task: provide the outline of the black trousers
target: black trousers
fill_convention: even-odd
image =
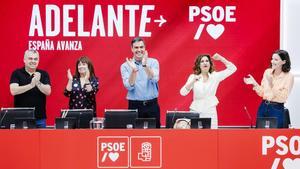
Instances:
[[[158,103],[157,98],[154,99],[145,101],[141,101],[129,100],[128,109],[137,109],[138,111],[138,117],[141,118],[155,118],[156,120],[156,128],[160,128],[160,108]]]

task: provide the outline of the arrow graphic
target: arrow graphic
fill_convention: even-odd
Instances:
[[[160,19],[153,20],[155,21],[153,22],[159,23],[159,27],[161,27],[164,23],[168,22],[162,17],[164,16],[160,15]]]

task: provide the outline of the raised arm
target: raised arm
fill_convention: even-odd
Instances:
[[[221,81],[225,79],[234,73],[237,69],[237,68],[233,63],[229,61],[224,57],[217,53],[215,54],[214,54],[212,58],[215,60],[220,61],[226,66],[226,69],[222,71],[218,72],[218,79]]]

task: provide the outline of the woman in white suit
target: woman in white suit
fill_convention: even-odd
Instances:
[[[226,68],[225,70],[217,72],[215,71],[213,62],[212,61],[210,55],[206,54],[198,56],[195,62],[193,69],[193,74],[190,75],[185,85],[181,88],[180,93],[182,96],[186,96],[193,89],[193,100],[190,106],[191,111],[199,112],[202,118],[204,117],[211,118],[211,128],[216,129],[218,128],[218,120],[216,107],[219,102],[216,96],[216,93],[219,83],[234,73],[237,69],[235,65],[217,53],[212,56],[212,58],[217,61],[220,61],[225,64]]]

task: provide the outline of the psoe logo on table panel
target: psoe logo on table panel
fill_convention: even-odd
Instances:
[[[133,168],[161,168],[162,166],[162,140],[160,136],[132,136],[131,138],[130,136],[131,154],[130,167]]]
[[[97,138],[97,167],[100,168],[128,168],[129,166],[129,162],[130,158],[129,153],[130,153],[129,146],[129,137],[127,136],[100,136],[98,137]]]
[[[98,136],[97,139],[97,167],[100,168],[162,168],[162,140],[160,136],[129,136],[131,137],[125,136]]]
[[[270,154],[276,154],[277,157],[273,160],[273,164],[269,167],[272,169],[284,168],[285,169],[300,169],[300,136],[295,135],[297,136],[286,137],[288,136],[275,136],[277,137],[269,136],[262,136],[262,156],[266,156]]]

